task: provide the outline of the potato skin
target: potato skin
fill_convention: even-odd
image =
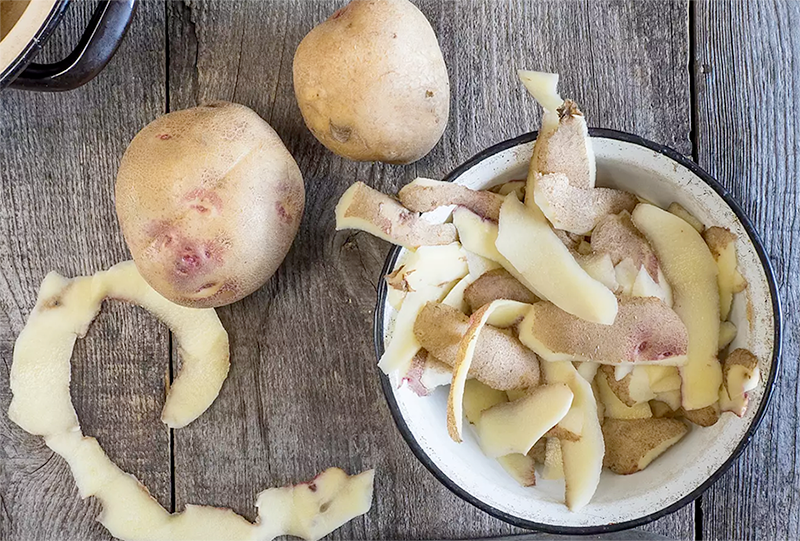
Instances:
[[[390,163],[411,163],[426,155],[440,139],[448,121],[450,92],[447,71],[437,39],[429,22],[421,12],[407,0],[353,0],[307,34],[298,47],[294,57],[293,75],[296,97],[306,125],[319,141],[336,154],[358,161],[380,161]]]
[[[216,307],[234,302],[258,289],[276,270],[284,258],[296,234],[303,212],[305,193],[300,169],[274,130],[252,110],[242,105],[224,102],[215,103],[170,113],[154,120],[136,135],[122,158],[115,187],[116,208],[123,234],[138,269],[147,282],[162,295],[176,303],[191,307]]]

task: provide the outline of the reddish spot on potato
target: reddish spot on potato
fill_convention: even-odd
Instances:
[[[176,271],[181,274],[187,275],[194,271],[201,266],[202,262],[201,263],[200,258],[192,254],[183,254],[178,260],[176,264]]]
[[[210,282],[203,285],[199,288],[198,287],[197,293],[199,293],[203,291],[204,290],[209,289],[215,286],[217,284],[214,282]]]
[[[346,6],[334,12],[334,14],[329,19],[334,20],[338,18],[345,13],[348,8],[348,6]]]
[[[311,483],[309,486],[309,490],[316,493],[317,487],[315,483]]]
[[[281,221],[287,224],[291,224],[293,220],[291,213],[289,213],[281,202],[276,202],[275,205],[276,211],[280,217]]]
[[[167,140],[171,138],[171,135],[166,133],[162,133],[164,134],[160,134],[156,137],[162,140]]]
[[[197,211],[202,214],[220,213],[222,209],[222,201],[218,194],[212,190],[204,188],[197,188],[190,191],[184,195],[183,200],[187,203],[189,207]]]

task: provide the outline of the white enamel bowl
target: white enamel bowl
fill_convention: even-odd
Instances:
[[[750,286],[736,298],[732,318],[740,331],[733,347],[746,347],[759,357],[763,384],[753,393],[747,415],[741,419],[727,412],[718,423],[709,428],[694,428],[682,441],[650,465],[645,471],[623,477],[604,471],[593,501],[579,513],[570,512],[563,503],[564,481],[537,481],[536,487],[522,488],[495,461],[484,456],[470,427],[465,429],[465,441],[458,445],[449,438],[446,426],[447,388],[439,388],[431,396],[420,398],[406,387],[396,388],[381,374],[383,389],[397,426],[419,460],[454,493],[488,513],[517,526],[563,534],[603,533],[638,526],[674,511],[698,497],[729,467],[748,443],[763,416],[779,367],[781,314],[774,277],[762,245],[747,217],[721,186],[697,166],[673,150],[622,132],[596,129],[590,131],[598,165],[598,185],[626,189],[665,208],[675,200],[706,224],[727,227],[738,236],[737,247],[740,269]],[[509,180],[525,178],[536,134],[530,133],[485,150],[451,173],[446,179],[474,189],[483,189]],[[379,358],[389,340],[395,312],[387,302],[385,280],[381,280],[375,317],[375,347]],[[392,271],[407,251],[395,247],[387,258],[384,274]],[[441,208],[429,218],[443,221],[450,211]]]

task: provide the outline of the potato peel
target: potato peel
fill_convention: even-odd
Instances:
[[[590,383],[582,378],[570,361],[541,363],[548,384],[559,383],[567,384],[573,392],[574,398],[571,410],[579,411],[583,417],[583,425],[580,439],[576,441],[560,440],[566,485],[565,496],[567,506],[574,512],[579,510],[589,503],[595,492],[599,483],[605,452],[604,440],[598,417],[597,403]]]
[[[183,427],[201,415],[215,399],[227,375],[229,367],[228,337],[213,309],[195,309],[179,306],[161,296],[144,281],[131,260],[116,265],[91,277],[64,278],[55,273],[48,274],[42,285],[37,303],[15,345],[10,387],[15,396],[9,408],[9,417],[32,434],[46,435],[78,426],[69,395],[69,359],[76,338],[84,335],[100,308],[104,298],[118,299],[138,305],[150,311],[171,328],[176,337],[183,364],[168,392],[161,419],[172,428]],[[53,411],[53,417],[29,418],[26,424],[20,424],[21,412],[33,409]]]
[[[428,212],[440,207],[454,205],[464,207],[486,219],[497,221],[499,217],[499,212],[504,198],[500,195],[487,191],[476,191],[455,183],[422,178],[417,178],[399,191],[398,196],[399,200],[407,209],[417,212]]]
[[[449,436],[457,443],[462,442],[463,416],[463,397],[465,385],[474,354],[481,329],[488,323],[498,327],[509,326],[523,317],[531,305],[508,300],[497,300],[483,306],[470,317],[469,327],[459,343],[459,348],[453,372],[453,380],[448,398],[447,423]]]
[[[205,506],[187,505],[182,513],[169,514],[136,478],[118,468],[108,457],[95,439],[83,436],[69,394],[70,360],[76,338],[84,335],[106,297],[120,298],[152,310],[168,324],[183,326],[191,317],[216,324],[220,331],[203,343],[201,334],[209,334],[208,324],[180,329],[179,338],[196,342],[184,342],[184,367],[179,375],[187,385],[197,384],[197,393],[191,394],[187,387],[172,386],[175,419],[181,422],[198,417],[214,399],[221,385],[208,382],[227,374],[228,353],[227,336],[213,309],[191,309],[174,305],[162,298],[144,282],[132,262],[124,262],[94,276],[67,279],[51,272],[42,283],[36,305],[16,343],[11,374],[12,399],[8,417],[28,432],[45,437],[46,445],[68,462],[82,498],[96,497],[103,507],[98,519],[113,536],[127,541],[214,540],[218,539],[264,541],[286,534],[316,540],[353,518],[368,511],[371,505],[374,470],[350,477],[338,468],[331,468],[309,483],[263,491],[257,498],[258,520],[254,525],[230,510]],[[225,369],[205,373],[203,367],[185,366],[197,363],[198,344],[209,347],[208,355],[219,354],[215,349],[224,349]],[[204,396],[210,389],[213,397]]]
[[[545,217],[537,207],[526,207],[513,196],[507,196],[501,210],[497,236],[495,244],[498,251],[510,264],[514,270],[513,274],[522,276],[521,282],[527,286],[532,285],[538,297],[548,300],[566,312],[586,320],[611,326],[617,314],[617,299],[607,287],[593,278],[576,262],[575,258],[556,235]]]
[[[449,244],[456,241],[456,231],[453,224],[432,224],[404,207],[394,199],[360,182],[356,182],[342,195],[335,209],[336,221],[336,230],[351,229],[361,230],[392,243],[412,249],[420,246]]]

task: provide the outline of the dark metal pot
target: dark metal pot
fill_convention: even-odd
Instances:
[[[49,64],[32,63],[34,58],[61,20],[70,0],[30,0],[19,16],[0,42],[0,90],[7,87],[34,91],[64,91],[76,88],[90,81],[104,68],[116,51],[122,40],[132,19],[138,0],[103,0],[99,2],[83,34],[74,50],[65,59]],[[10,8],[6,13],[13,11],[14,7],[8,4]]]

